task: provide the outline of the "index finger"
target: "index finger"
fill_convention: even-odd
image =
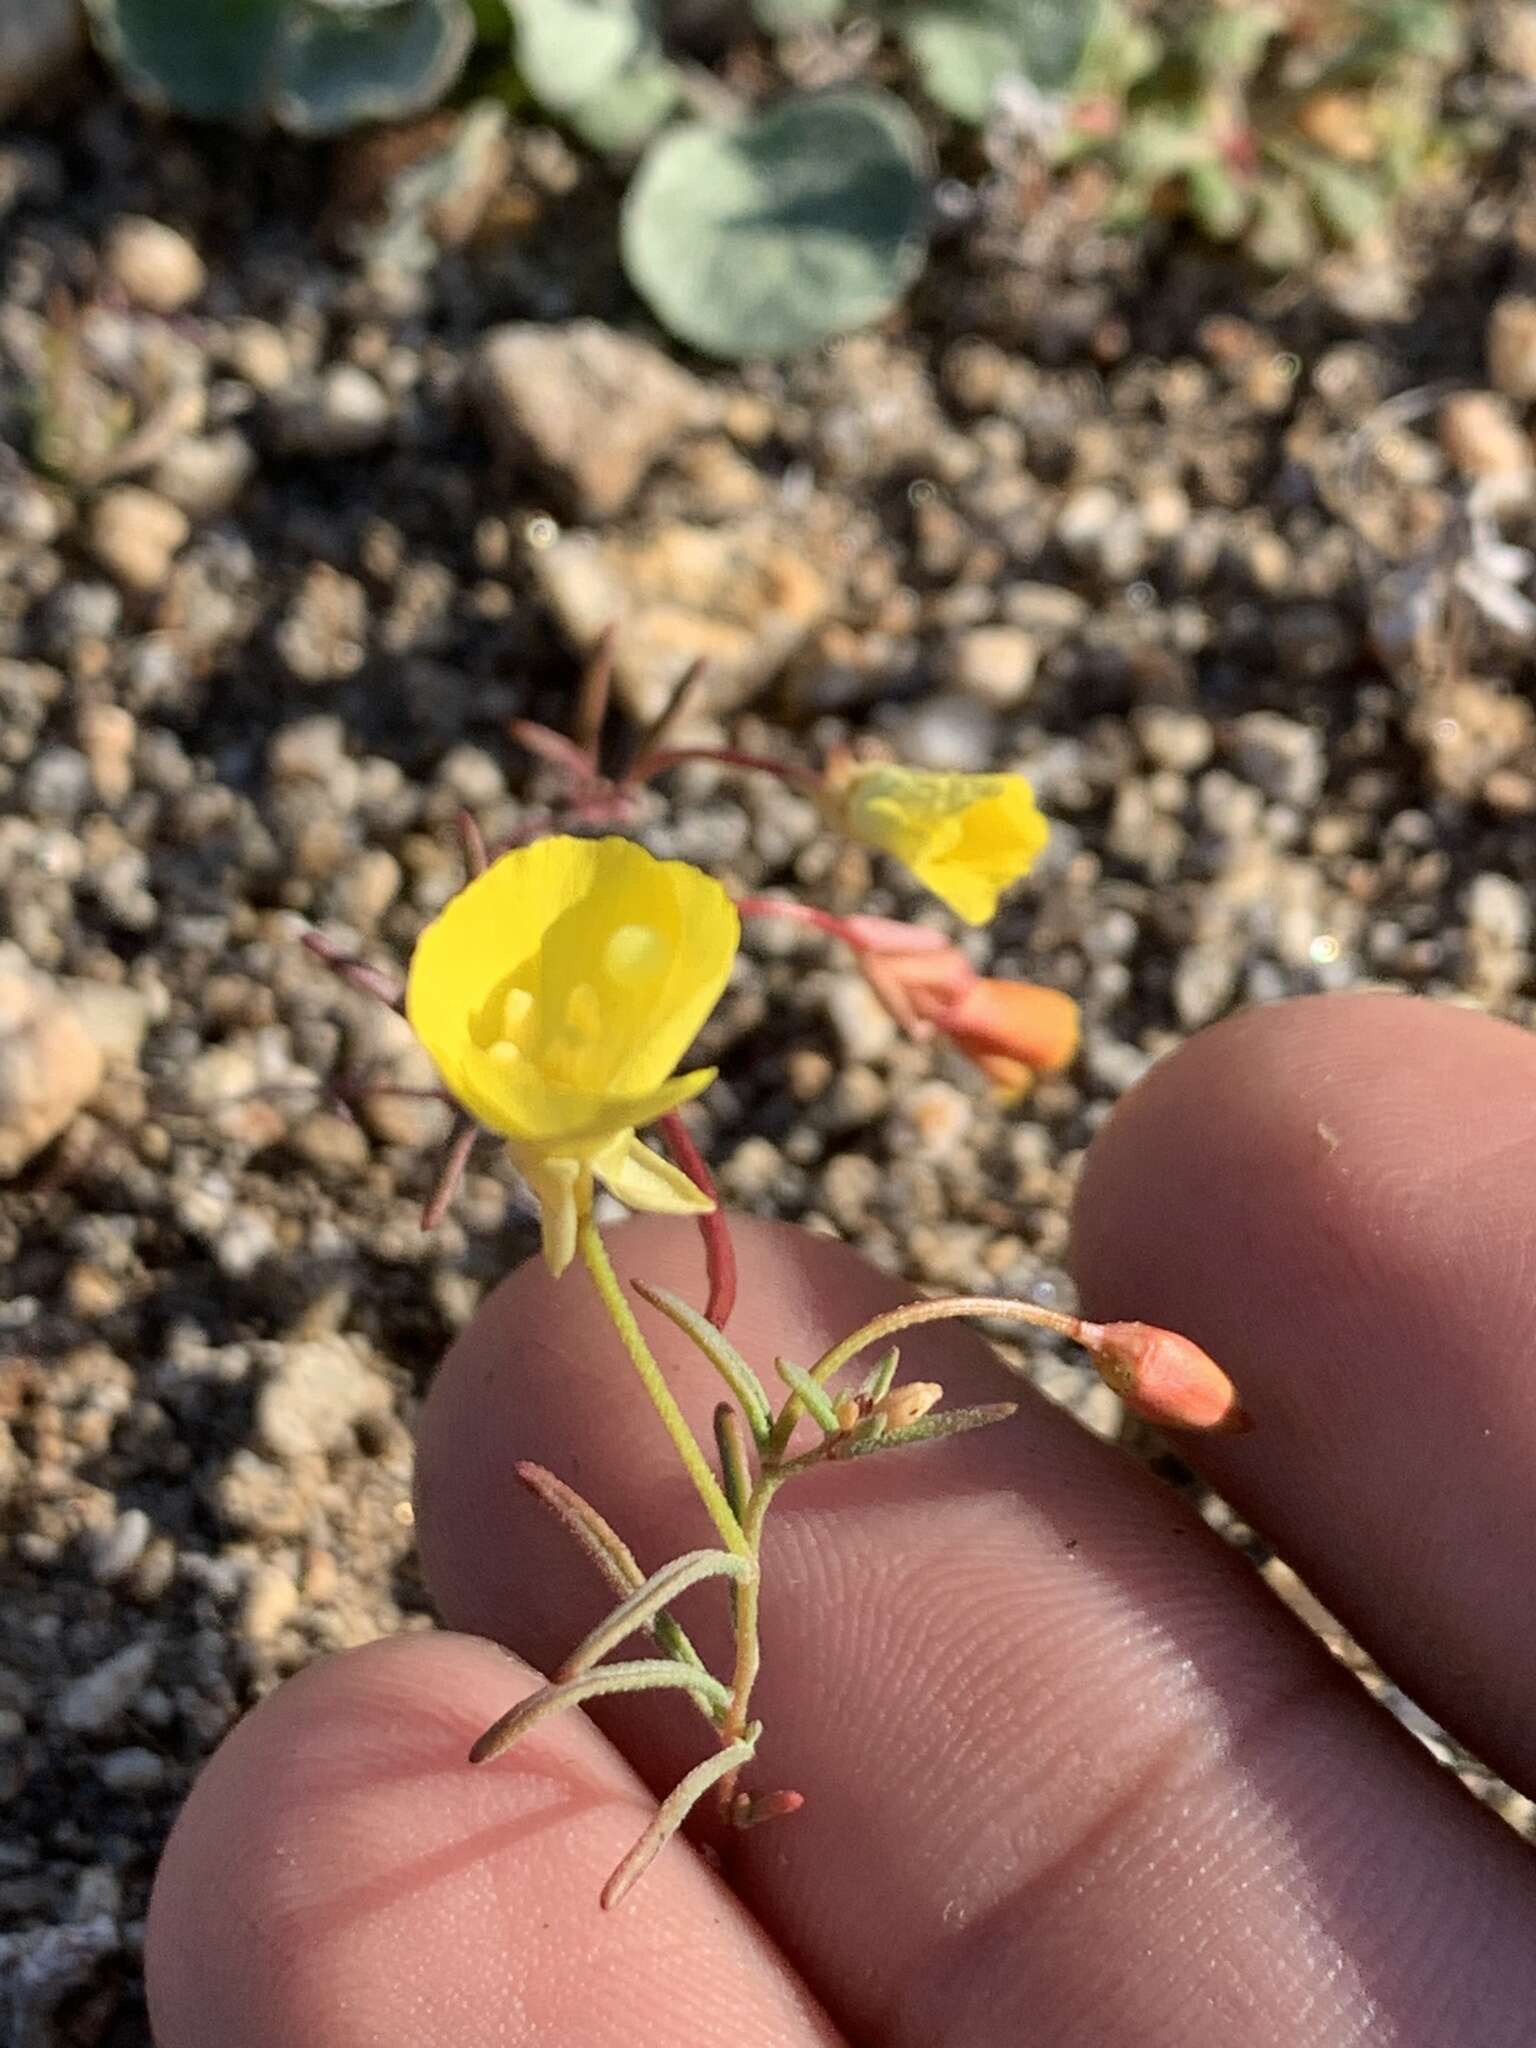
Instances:
[[[1074,1219],[1075,1262],[1089,1313],[1133,1313],[1185,1329],[1231,1369],[1259,1426],[1242,1444],[1189,1441],[1186,1453],[1270,1537],[1316,1592],[1413,1697],[1511,1781],[1536,1791],[1536,1039],[1502,1022],[1414,998],[1324,996],[1247,1012],[1190,1042],[1127,1096],[1092,1147]]]

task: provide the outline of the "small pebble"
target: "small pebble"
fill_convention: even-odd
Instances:
[[[1135,707],[1131,715],[1132,727],[1148,759],[1157,766],[1188,775],[1204,766],[1214,751],[1215,737],[1209,720],[1200,713],[1165,706],[1143,705]]]
[[[112,1584],[126,1575],[138,1562],[152,1533],[152,1524],[144,1510],[133,1508],[124,1511],[110,1527],[100,1533],[93,1543],[90,1564],[92,1577],[101,1585]]]
[[[1491,392],[1458,392],[1445,400],[1439,414],[1440,444],[1455,467],[1464,477],[1498,479],[1524,476],[1532,467],[1531,439],[1513,417],[1505,399]]]
[[[295,1614],[299,1603],[299,1590],[291,1575],[275,1563],[262,1563],[252,1574],[241,1606],[240,1623],[243,1634],[253,1642],[269,1642]]]
[[[1315,802],[1322,790],[1327,769],[1322,735],[1315,728],[1273,712],[1257,711],[1238,718],[1233,727],[1233,753],[1240,772],[1271,799],[1303,808]]]
[[[61,1132],[98,1087],[104,1070],[103,1054],[63,998],[39,977],[0,966],[0,1180],[11,1178]]]
[[[854,972],[842,972],[834,977],[828,989],[826,1000],[828,1014],[845,1053],[850,1060],[863,1063],[883,1058],[895,1043],[899,1034],[898,1025],[862,976]]]
[[[977,626],[959,635],[950,648],[947,665],[948,680],[955,687],[994,709],[1009,709],[1021,703],[1029,694],[1038,668],[1039,652],[1036,642],[1020,627],[1004,625]]]
[[[195,247],[183,234],[159,220],[132,215],[119,221],[108,240],[104,257],[108,274],[136,305],[163,316],[179,312],[200,295],[206,283],[206,269]]]
[[[92,1736],[103,1735],[126,1715],[146,1683],[159,1655],[159,1641],[148,1637],[138,1640],[70,1682],[55,1702],[54,1717],[60,1726],[73,1733]]]
[[[167,1772],[164,1758],[142,1746],[131,1746],[110,1752],[97,1759],[95,1766],[97,1775],[108,1790],[120,1794],[146,1793],[157,1789],[164,1781]]]
[[[153,595],[165,584],[175,555],[190,535],[190,523],[182,509],[162,496],[136,485],[122,484],[105,491],[91,509],[86,530],[94,556],[124,589],[141,596]]]
[[[329,457],[365,453],[379,446],[390,434],[394,410],[390,398],[375,378],[353,364],[341,363],[328,368],[316,382],[274,394],[272,422],[274,436],[284,453]]]
[[[1489,318],[1487,337],[1487,355],[1490,378],[1498,392],[1522,406],[1536,399],[1536,297],[1511,294],[1496,300]]]

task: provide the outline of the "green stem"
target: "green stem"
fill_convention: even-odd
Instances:
[[[775,1474],[763,1474],[755,1486],[743,1519],[743,1534],[759,1567],[733,1587],[733,1617],[736,1652],[730,1687],[730,1703],[721,1724],[720,1737],[723,1744],[742,1740],[747,1727],[747,1710],[761,1663],[759,1624],[761,1575],[760,1555],[763,1521],[779,1484]],[[729,1816],[733,1805],[739,1768],[727,1772],[719,1781],[719,1802],[722,1815]]]
[[[1079,1317],[1007,1297],[979,1296],[956,1296],[912,1303],[875,1318],[840,1341],[809,1369],[812,1380],[822,1385],[864,1347],[913,1326],[936,1321],[980,1317],[1019,1322],[1081,1342],[1084,1325]]]
[[[579,1248],[602,1302],[712,1522],[727,1549],[737,1556],[753,1558],[753,1551],[714,1474],[667,1384],[624,1295],[595,1222],[588,1216],[580,1226]]]

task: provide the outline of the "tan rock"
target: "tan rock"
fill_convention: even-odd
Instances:
[[[1536,5],[1529,4],[1529,0],[1509,0],[1506,4],[1495,9],[1487,30],[1490,53],[1501,67],[1527,82],[1536,82]]]
[[[1530,439],[1513,417],[1505,400],[1492,392],[1459,392],[1446,399],[1439,413],[1439,436],[1442,448],[1457,470],[1467,477],[1507,478],[1524,475],[1532,466]]]
[[[948,679],[954,687],[997,709],[1009,709],[1021,703],[1031,691],[1039,661],[1038,645],[1024,629],[1004,623],[975,626],[957,635],[948,652]]]
[[[1496,301],[1489,319],[1486,347],[1490,378],[1498,391],[1521,405],[1536,399],[1536,298],[1512,293]]]
[[[749,701],[769,682],[833,608],[836,593],[830,579],[807,559],[802,546],[766,518],[709,528],[673,522],[637,536],[598,537],[574,532],[530,553],[531,570],[563,629],[578,648],[589,649],[608,625],[616,626],[615,689],[626,710],[642,724],[657,716],[691,663],[707,663],[702,705],[714,712],[730,711]]]
[[[263,1562],[255,1568],[247,1585],[241,1607],[240,1621],[243,1634],[252,1642],[266,1642],[274,1638],[293,1616],[299,1604],[299,1591],[291,1575],[276,1563]]]
[[[103,1055],[83,1024],[52,984],[23,966],[6,963],[0,964],[0,1179],[13,1177],[64,1129],[100,1084],[104,1067]]]
[[[96,501],[89,516],[88,538],[92,553],[122,587],[140,595],[152,595],[166,583],[175,554],[190,535],[190,523],[185,514],[168,500],[137,485],[121,484],[106,491]]]
[[[681,436],[711,425],[719,409],[713,392],[650,345],[590,319],[559,327],[521,323],[497,328],[483,338],[471,368],[469,387],[489,436],[501,452],[518,461],[534,460],[559,492],[565,508],[586,521],[607,519],[628,503],[648,469]]]
[[[133,302],[147,311],[167,315],[180,311],[200,295],[206,282],[206,269],[194,245],[174,228],[146,216],[129,216],[118,223],[108,240],[105,257],[108,273]]]
[[[77,741],[88,763],[96,792],[105,803],[118,804],[132,789],[134,752],[137,740],[137,723],[132,713],[122,706],[98,701],[82,707],[77,718]]]

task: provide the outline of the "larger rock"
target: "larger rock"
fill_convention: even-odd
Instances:
[[[101,1082],[104,1065],[103,1054],[76,1013],[49,982],[25,968],[0,959],[0,1179],[12,1177],[63,1130]]]
[[[288,1346],[276,1370],[258,1395],[255,1420],[258,1434],[266,1448],[281,1458],[290,1459],[347,1447],[356,1423],[387,1410],[390,1398],[388,1385],[343,1338],[331,1337],[296,1342]]]
[[[564,631],[579,648],[588,650],[611,623],[616,629],[614,687],[627,712],[647,724],[664,708],[681,677],[695,661],[706,664],[701,706],[722,713],[746,703],[768,683],[833,608],[836,593],[830,579],[806,558],[803,539],[788,537],[769,519],[753,519],[720,528],[668,523],[642,535],[605,537],[574,533],[530,554],[533,573]]]
[[[495,329],[483,338],[471,369],[470,388],[489,436],[503,454],[536,463],[560,495],[564,508],[582,519],[604,520],[625,507],[651,465],[681,436],[711,424],[718,410],[714,394],[654,348],[592,320],[560,327],[514,324]]]

